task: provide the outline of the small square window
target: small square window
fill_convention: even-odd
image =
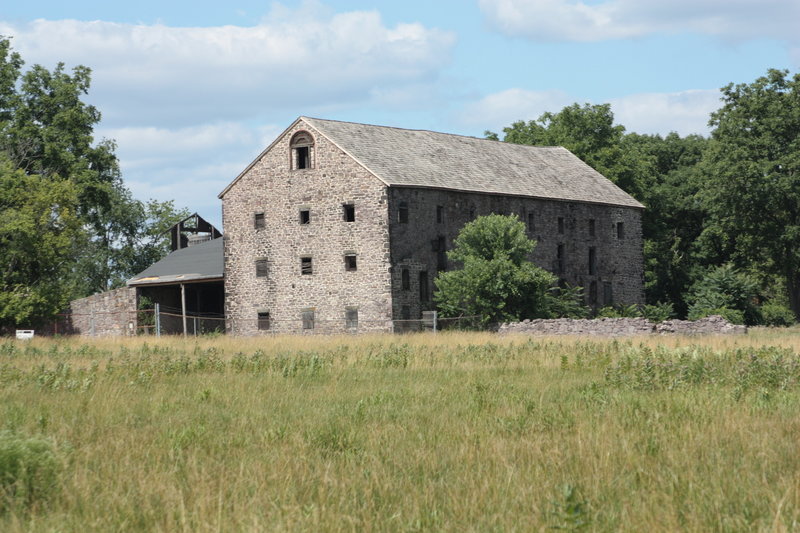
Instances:
[[[258,259],[255,261],[256,275],[258,277],[268,277],[268,261],[265,259]]]
[[[594,247],[590,247],[588,251],[588,271],[589,275],[596,275],[596,250]]]
[[[358,329],[358,308],[352,307],[348,307],[345,311],[345,327],[348,329]]]
[[[312,259],[311,257],[301,257],[301,275],[309,275],[313,274]]]
[[[563,274],[565,270],[565,244],[557,244],[557,274]]]
[[[355,222],[355,208],[354,204],[343,204],[343,218],[345,222]]]
[[[557,221],[558,229],[558,233],[563,235],[564,231],[564,218],[562,217],[558,217]]]
[[[535,215],[532,211],[527,214],[527,228],[528,232],[533,233],[535,230]]]
[[[258,330],[264,331],[269,330],[271,326],[270,317],[270,312],[258,312],[258,316],[257,320]]]
[[[315,313],[314,309],[307,309],[302,311],[302,329],[307,330],[314,329],[315,325]]]
[[[436,222],[439,223],[443,223],[444,219],[444,206],[440,205],[437,205],[436,210]]]
[[[590,237],[595,237],[596,231],[596,226],[595,219],[589,219],[588,222],[588,232]]]
[[[407,224],[409,216],[408,204],[405,202],[400,202],[398,208],[398,222],[401,224]]]
[[[255,213],[254,216],[254,228],[257,229],[263,229],[265,226],[265,216],[263,212],[259,213]]]
[[[616,231],[617,239],[621,240],[624,239],[624,223],[622,222],[617,222],[616,227]]]
[[[306,225],[310,224],[310,209],[304,208],[305,209],[300,209],[299,216],[299,221],[301,225]]]
[[[355,254],[348,254],[344,256],[345,264],[345,271],[357,271],[357,260]]]

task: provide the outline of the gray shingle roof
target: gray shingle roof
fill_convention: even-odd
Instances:
[[[643,205],[563,147],[534,147],[463,136],[420,130],[412,130],[302,117],[305,121],[354,158],[389,186],[407,186],[439,188],[616,205],[642,208]]]
[[[223,278],[224,262],[223,238],[212,240],[174,251],[139,274],[128,280],[127,285],[143,285],[176,283]]]

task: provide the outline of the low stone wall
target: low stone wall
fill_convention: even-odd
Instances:
[[[658,334],[694,335],[709,334],[743,334],[747,332],[747,327],[732,324],[720,316],[714,315],[695,321],[671,320],[660,323],[655,323],[643,318],[558,319],[545,319],[527,320],[520,322],[502,324],[499,329],[499,333],[520,333],[540,335],[613,336],[624,336]]]
[[[118,289],[100,293],[84,298],[72,301],[70,305],[70,322],[71,332],[78,335],[95,336],[133,335],[136,331],[136,288],[123,287]]]

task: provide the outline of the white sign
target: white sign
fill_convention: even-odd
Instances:
[[[16,338],[21,340],[32,339],[34,336],[34,330],[16,330]]]

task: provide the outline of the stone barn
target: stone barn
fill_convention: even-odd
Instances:
[[[464,224],[478,216],[493,213],[518,216],[538,243],[531,260],[557,275],[562,282],[584,287],[589,306],[643,303],[642,204],[562,147],[523,146],[457,135],[300,117],[222,191],[224,240],[224,304],[229,333],[392,331],[397,320],[419,319],[423,311],[433,309],[432,295],[435,273],[449,268],[446,253]]]

